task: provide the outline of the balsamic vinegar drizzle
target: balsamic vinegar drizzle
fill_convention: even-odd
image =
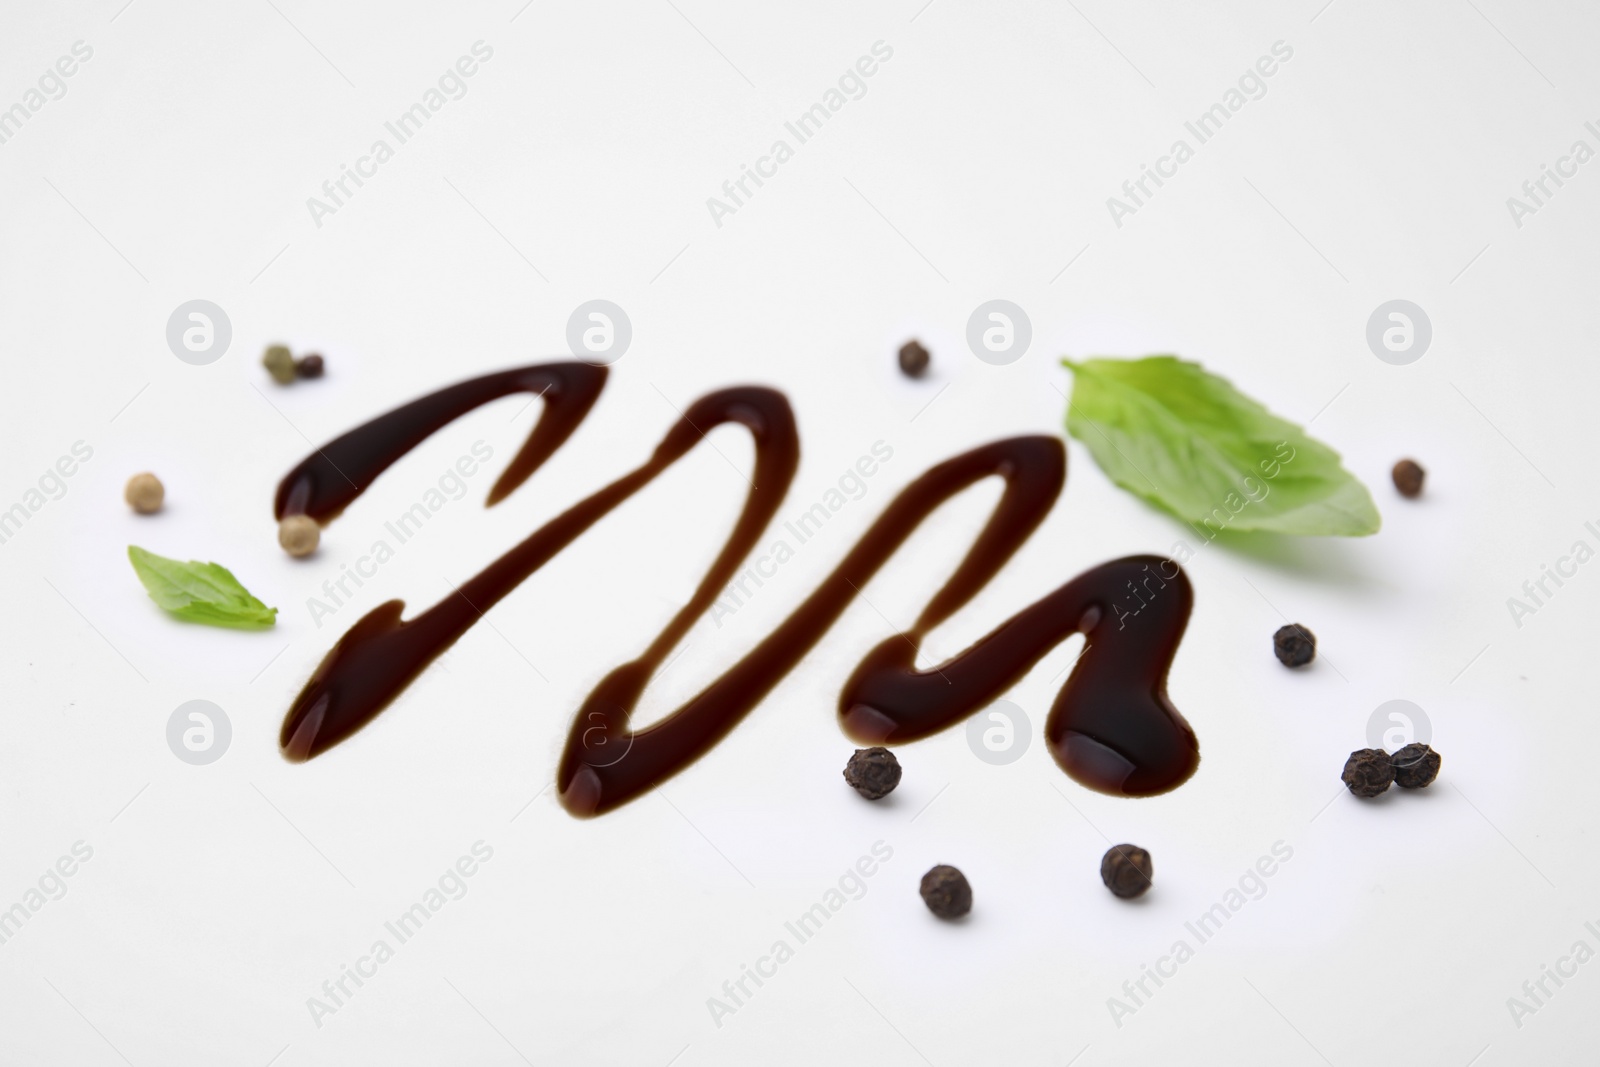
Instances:
[[[286,714],[279,738],[285,758],[299,762],[321,755],[373,720],[486,612],[584,532],[685,455],[716,425],[740,423],[754,438],[756,465],[746,503],[727,541],[692,596],[642,654],[608,673],[577,711],[556,775],[561,802],[575,816],[603,814],[643,794],[714,747],[810,652],[882,565],[940,504],[990,475],[1004,480],[1003,494],[972,548],[907,632],[886,638],[867,654],[846,682],[838,705],[841,727],[863,745],[923,739],[960,721],[997,699],[1058,643],[1081,631],[1087,642],[1044,727],[1048,748],[1067,774],[1090,788],[1117,795],[1146,796],[1172,790],[1192,776],[1199,759],[1195,734],[1165,694],[1166,675],[1189,618],[1193,590],[1178,565],[1157,556],[1129,556],[1087,570],[1019,612],[951,660],[923,671],[914,667],[921,640],[982,589],[1045,518],[1064,485],[1067,455],[1059,438],[1034,434],[995,441],[935,465],[903,489],[828,577],[767,638],[687,703],[652,726],[633,732],[628,724],[646,686],[673,649],[732,579],[785,497],[799,461],[799,438],[788,400],[773,389],[749,386],[717,390],[699,399],[671,426],[649,460],[553,518],[439,603],[407,621],[402,600],[390,600],[365,615],[330,650]],[[323,523],[336,516],[386,468],[439,428],[488,401],[519,391],[540,393],[545,405],[530,438],[489,493],[491,506],[515,489],[561,446],[592,407],[606,381],[606,368],[563,361],[486,375],[429,394],[345,433],[289,471],[276,492],[276,515],[302,512]]]
[[[478,406],[517,392],[529,392],[544,398],[544,410],[523,447],[491,489],[485,506],[492,506],[515,490],[567,440],[596,401],[607,379],[606,368],[577,362],[535,365],[482,376],[433,392],[355,428],[316,450],[281,479],[275,498],[275,517],[280,520],[289,514],[306,514],[323,526],[342,513],[382,472],[432,434]]]

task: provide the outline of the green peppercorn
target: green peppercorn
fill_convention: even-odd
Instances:
[[[145,472],[134,475],[125,485],[125,500],[138,514],[153,514],[161,509],[164,499],[164,487],[158,478],[152,473]]]
[[[280,545],[291,557],[302,558],[308,556],[317,549],[320,538],[320,526],[311,518],[303,514],[293,514],[285,517],[280,524],[278,537]]]
[[[262,359],[263,366],[267,369],[273,380],[282,386],[293,382],[296,376],[296,364],[289,347],[282,345],[272,345],[267,348]]]

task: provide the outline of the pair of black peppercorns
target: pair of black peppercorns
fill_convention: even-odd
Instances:
[[[1346,763],[1341,777],[1352,794],[1362,798],[1376,797],[1386,791],[1391,783],[1410,789],[1427,787],[1436,779],[1442,763],[1441,755],[1425,743],[1411,743],[1391,755],[1375,747],[1352,752]]]
[[[1104,854],[1100,868],[1102,880],[1111,893],[1122,899],[1132,899],[1143,895],[1152,886],[1153,866],[1148,850],[1129,844],[1114,845]],[[931,912],[940,918],[957,919],[971,911],[973,896],[971,886],[961,871],[952,866],[941,864],[929,870],[921,879],[920,894]]]
[[[902,769],[894,753],[881,745],[870,748],[856,750],[844,769],[843,775],[848,784],[864,797],[871,800],[879,800],[894,790],[901,779]],[[922,878],[919,889],[922,898],[932,914],[945,919],[959,919],[970,912],[973,899],[971,885],[958,868],[945,864],[939,864],[930,869]]]

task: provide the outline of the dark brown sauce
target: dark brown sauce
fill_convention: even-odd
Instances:
[[[698,399],[670,428],[650,459],[545,524],[449,596],[411,620],[402,620],[403,601],[387,601],[360,620],[331,649],[288,711],[279,736],[284,755],[297,761],[318,757],[368,724],[487,611],[585,531],[690,451],[711,428],[727,422],[743,425],[754,437],[756,465],[742,515],[693,596],[640,656],[610,671],[577,711],[556,775],[561,802],[574,815],[602,814],[647,792],[715,746],[805,657],[883,565],[937,506],[986,477],[1001,477],[1004,491],[974,545],[908,631],[885,639],[868,653],[843,687],[838,710],[843,731],[863,744],[908,742],[935,734],[995,701],[1058,643],[1081,631],[1087,643],[1052,708],[1044,730],[1049,749],[1066,773],[1088,787],[1115,795],[1146,796],[1173,789],[1191,777],[1200,759],[1194,732],[1165,695],[1166,675],[1189,618],[1193,592],[1181,567],[1158,556],[1132,556],[1093,567],[1046,595],[943,664],[921,671],[914,666],[921,640],[980,591],[1045,518],[1064,485],[1067,454],[1056,436],[1022,436],[989,443],[936,465],[903,489],[828,577],[762,642],[683,706],[650,727],[633,732],[628,724],[646,686],[673,649],[729,583],[782,503],[798,465],[799,441],[791,408],[782,394],[768,388],[735,386]],[[555,363],[488,375],[435,392],[348,432],[294,468],[278,487],[277,514],[303,511],[322,522],[336,515],[384,470],[432,432],[483,403],[518,391],[543,392],[545,408],[528,441],[490,493],[490,505],[517,487],[572,434],[604,386],[606,370],[579,363]]]
[[[512,493],[568,439],[598,398],[607,378],[606,368],[574,361],[535,365],[477,377],[431,393],[358,426],[316,450],[281,479],[274,501],[275,518],[304,513],[324,525],[342,513],[382,472],[439,429],[481,405],[518,392],[530,392],[544,399],[544,409],[527,441],[491,489],[485,506],[491,506]]]

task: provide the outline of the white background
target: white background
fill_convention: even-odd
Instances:
[[[1519,229],[1505,202],[1600,118],[1593,7],[1481,0],[1201,4],[819,3],[787,8],[705,2],[350,4],[115,0],[7,6],[0,32],[0,107],[16,102],[79,39],[94,55],[0,150],[0,312],[4,343],[0,507],[10,507],[80,439],[94,455],[0,552],[0,908],[15,902],[80,839],[94,855],[0,952],[0,1062],[21,1064],[1006,1063],[1572,1063],[1593,1044],[1600,964],[1588,963],[1519,1027],[1506,1002],[1598,924],[1592,667],[1600,565],[1588,564],[1518,628],[1505,603],[1600,520],[1592,459],[1600,163],[1590,163]],[[645,702],[649,716],[670,710],[762,637],[838,559],[897,489],[938,459],[1005,434],[1060,432],[1069,380],[1058,356],[1153,352],[1194,357],[1339,449],[1384,512],[1383,532],[1365,540],[1229,539],[1189,563],[1197,604],[1169,688],[1202,740],[1200,772],[1172,795],[1134,802],[1089,793],[1058,772],[1036,733],[1079,642],[1058,647],[1009,696],[1033,718],[1034,744],[1009,767],[979,762],[958,729],[901,750],[906,779],[889,802],[865,804],[838,777],[851,746],[833,724],[837,691],[862,652],[913,615],[959,557],[998,491],[985,485],[940,512],[787,682],[717,751],[650,796],[598,821],[570,819],[547,791],[571,711],[603,672],[639,651],[690,592],[739,507],[750,445],[729,427],[524,585],[363,734],[307,766],[285,764],[275,746],[283,711],[337,634],[389,596],[420,610],[550,516],[643,459],[680,408],[709,389],[747,380],[785,389],[798,412],[805,456],[782,518],[794,519],[879,439],[895,457],[743,610],[699,627]],[[480,503],[538,411],[509,398],[456,423],[382,478],[302,564],[278,552],[270,508],[275,482],[312,444],[462,376],[564,355],[568,313],[596,296],[626,308],[635,338],[592,415],[547,468],[491,512]],[[1194,536],[1112,485],[1073,441],[1068,486],[1050,519],[989,588],[929,643],[946,656],[1089,564]],[[275,630],[245,634],[175,623],[148,602],[122,554],[130,542],[169,556],[219,560],[281,614]],[[1400,697],[1424,708],[1445,768],[1432,789],[1362,804],[1337,777],[1377,705]],[[319,630],[305,605],[480,438],[495,450],[488,468]],[[1279,40],[1294,49],[1267,87],[1120,229],[1105,204]],[[306,203],[480,39],[494,58],[337,213],[314,225]],[[706,1005],[879,839],[894,850],[867,888],[719,1028]],[[894,56],[741,210],[715,226],[704,204],[881,39]],[[307,1004],[480,839],[494,858],[338,1012],[315,1025]],[[1279,840],[1294,853],[1247,906],[1119,1027],[1107,1005]],[[1035,341],[1015,365],[980,364],[962,340],[971,309],[998,296],[1027,309]],[[1436,337],[1420,362],[1390,367],[1366,348],[1368,314],[1393,297],[1425,307]],[[164,739],[172,709],[200,697],[227,710],[233,747],[211,767],[180,763]],[[194,297],[226,309],[234,341],[211,366],[181,364],[164,341],[168,314]],[[1096,871],[1108,838],[1150,848],[1158,887],[1133,906],[1106,894]],[[969,922],[943,926],[917,900],[918,877],[936,861],[964,868],[978,900]],[[257,361],[275,340],[328,357],[326,380],[277,389]],[[1323,658],[1290,673],[1269,652],[1285,615],[1316,631]],[[124,479],[148,468],[166,481],[168,509],[140,519],[120,501]],[[1408,454],[1430,471],[1426,497],[1404,502],[1386,476]],[[934,352],[928,379],[902,379],[892,353],[913,334]]]

